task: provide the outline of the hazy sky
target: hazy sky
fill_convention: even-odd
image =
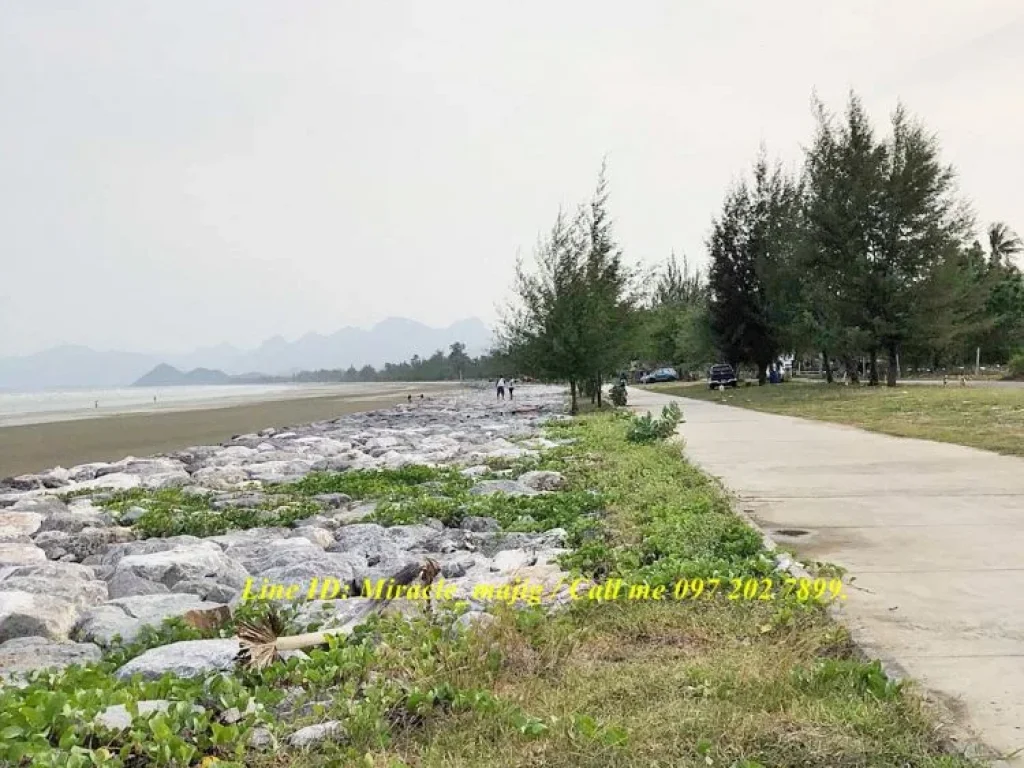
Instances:
[[[623,0],[364,2],[293,0],[92,0],[8,0],[0,5],[0,354],[28,353],[59,342],[144,351],[174,351],[225,341],[241,345],[404,315],[438,326],[473,314],[490,322],[510,283],[517,249],[527,254],[562,204],[570,206],[590,194],[602,156],[608,154],[616,230],[629,257],[652,264],[675,250],[703,263],[703,240],[726,186],[754,157],[760,143],[792,163],[811,131],[810,92],[840,109],[850,87],[860,92],[876,121],[883,122],[899,97],[938,134],[982,223],[1001,218],[1024,233],[1024,44],[1024,8],[1018,0],[952,0],[737,3]]]

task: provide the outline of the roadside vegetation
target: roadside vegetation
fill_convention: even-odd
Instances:
[[[66,767],[204,765],[311,768],[324,765],[397,766],[731,766],[969,766],[970,762],[947,753],[932,713],[912,689],[887,679],[877,664],[858,659],[845,631],[830,620],[821,601],[780,594],[771,600],[729,599],[724,591],[697,599],[596,602],[580,598],[553,615],[543,605],[516,611],[495,606],[496,621],[467,633],[451,631],[459,606],[413,617],[378,616],[354,636],[265,669],[200,680],[116,681],[111,672],[143,649],[173,640],[232,635],[240,613],[221,629],[200,631],[174,621],[127,647],[115,645],[100,664],[34,675],[26,687],[0,686],[0,764]],[[550,429],[552,435],[576,440],[547,454],[539,465],[563,472],[570,488],[525,500],[539,527],[567,526],[573,533],[573,549],[565,564],[595,579],[669,585],[683,577],[765,576],[775,564],[756,533],[737,519],[718,485],[680,457],[678,445],[662,440],[635,442],[628,439],[634,416],[598,411]],[[464,496],[465,480],[447,470],[410,468],[398,471],[314,476],[289,488],[297,496],[336,491],[408,504],[410,512],[430,494]],[[93,719],[108,706],[156,698],[180,702],[164,713],[137,720],[124,732],[105,731]],[[336,741],[305,751],[276,743],[300,726],[338,720],[343,731]],[[522,512],[519,500],[498,496],[478,500],[509,519]],[[271,745],[270,750],[246,747],[255,734]],[[291,623],[288,631],[311,629]]]
[[[767,387],[742,387],[724,392],[710,391],[704,386],[654,385],[651,389],[688,398],[710,400],[761,411],[844,424],[896,436],[917,438],[963,445],[1009,455],[1024,456],[1024,390],[1006,387],[960,387],[952,383],[947,387],[932,385],[912,385],[896,388],[880,388],[864,386],[844,386],[791,382]]]

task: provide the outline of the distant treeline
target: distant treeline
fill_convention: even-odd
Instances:
[[[447,355],[443,350],[438,350],[428,358],[422,358],[415,354],[411,360],[398,363],[387,363],[379,370],[368,364],[358,369],[354,366],[344,369],[303,371],[293,376],[295,382],[362,382],[385,381],[438,381],[468,379],[490,379],[502,376],[510,376],[514,373],[506,356],[495,354],[482,355],[475,358],[467,356],[465,344],[457,342],[451,345]]]

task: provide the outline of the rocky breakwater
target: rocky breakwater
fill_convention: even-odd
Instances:
[[[519,580],[550,586],[563,576],[555,560],[564,552],[566,530],[530,516],[530,502],[563,487],[559,473],[521,470],[557,442],[538,436],[544,423],[564,417],[561,390],[539,386],[518,388],[516,403],[495,403],[490,390],[419,400],[394,408],[286,429],[269,428],[212,446],[198,446],[162,456],[81,465],[7,479],[0,486],[0,675],[98,660],[112,644],[130,642],[168,618],[183,617],[195,625],[223,623],[246,595],[258,598],[263,585],[295,585],[303,599],[299,617],[329,625],[347,622],[364,599],[322,600],[317,587],[327,576],[352,589],[389,578],[410,564],[434,559],[442,576],[474,609],[460,620],[468,624],[485,616],[477,585]],[[151,649],[121,667],[117,676],[157,678],[167,670],[188,677],[229,667],[239,647],[233,638],[188,641]]]

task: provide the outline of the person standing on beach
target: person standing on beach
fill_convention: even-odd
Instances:
[[[499,377],[497,384],[497,399],[504,400],[505,381],[503,377]]]
[[[510,378],[508,382],[508,386],[509,400],[514,400],[514,392],[515,380]]]

